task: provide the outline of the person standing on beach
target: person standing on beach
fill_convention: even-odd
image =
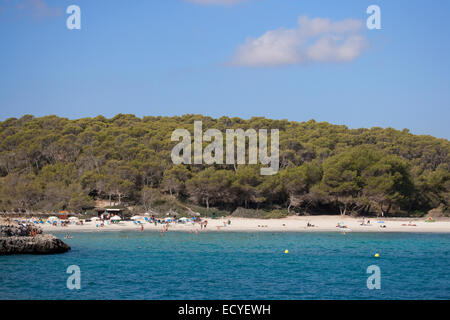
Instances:
[[[144,227],[141,223],[141,232],[143,232],[144,231]]]

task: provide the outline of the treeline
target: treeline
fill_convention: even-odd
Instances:
[[[94,206],[94,200],[104,200],[126,206],[139,206],[144,210],[149,210],[160,201],[172,200],[207,207],[214,207],[231,212],[239,207],[264,210],[285,209],[292,213],[391,214],[422,214],[434,208],[448,213],[450,196],[450,142],[445,139],[413,135],[407,129],[400,131],[390,128],[354,129],[312,120],[301,123],[284,120],[273,120],[257,117],[248,120],[224,117],[216,119],[199,115],[186,115],[179,117],[139,117],[121,114],[110,119],[101,116],[74,120],[52,116],[36,118],[28,114],[19,119],[13,118],[0,122],[0,209],[5,212],[30,211],[53,212],[65,209],[77,212]],[[223,132],[227,129],[280,129],[280,173],[270,176],[261,176],[258,165],[173,165],[170,154],[175,142],[170,141],[173,129],[184,128],[192,132],[194,120],[203,120],[203,129],[216,128]]]

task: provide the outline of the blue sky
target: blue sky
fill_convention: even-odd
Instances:
[[[115,1],[95,0],[0,0],[0,120],[30,114],[37,116],[54,114],[72,119],[100,115],[111,117],[118,113],[132,113],[138,115],[180,115],[188,113],[248,118],[254,116],[301,121],[312,119],[346,125],[352,128],[380,126],[399,129],[408,128],[414,133],[450,139],[450,40],[450,1],[382,1],[236,0],[231,4],[211,4],[214,0]],[[358,39],[338,47],[312,47],[317,39],[334,39],[328,36],[337,31],[340,26],[348,26],[348,33],[338,34],[343,39]],[[65,9],[73,3],[81,7],[82,30],[67,30]],[[365,27],[367,17],[366,8],[374,3],[381,8],[382,30],[369,30]],[[327,25],[316,38],[304,31],[318,18]],[[299,17],[306,17],[306,22],[299,25]]]

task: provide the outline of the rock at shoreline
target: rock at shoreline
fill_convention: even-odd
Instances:
[[[0,226],[0,255],[25,254],[48,254],[63,253],[69,251],[71,248],[61,240],[52,235],[46,234],[42,234],[42,230],[33,226],[25,226],[17,224],[5,224]]]
[[[42,230],[40,228],[30,225],[7,223],[4,224],[0,223],[0,238],[7,237],[25,237],[30,236],[30,234],[34,231],[37,235],[42,234]]]

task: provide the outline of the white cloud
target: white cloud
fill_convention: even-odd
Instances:
[[[283,29],[271,30],[256,39],[248,38],[244,44],[238,47],[233,60],[231,64],[245,66],[277,66],[293,64],[302,64],[316,62],[343,62],[353,60],[361,55],[367,44],[367,40],[361,33],[363,26],[362,20],[348,19],[334,22],[329,19],[323,18],[317,18],[311,19],[306,16],[301,16],[298,20],[298,27],[291,29]]]
[[[241,3],[248,0],[184,0],[184,1],[198,4],[205,5],[230,5],[234,4]]]

